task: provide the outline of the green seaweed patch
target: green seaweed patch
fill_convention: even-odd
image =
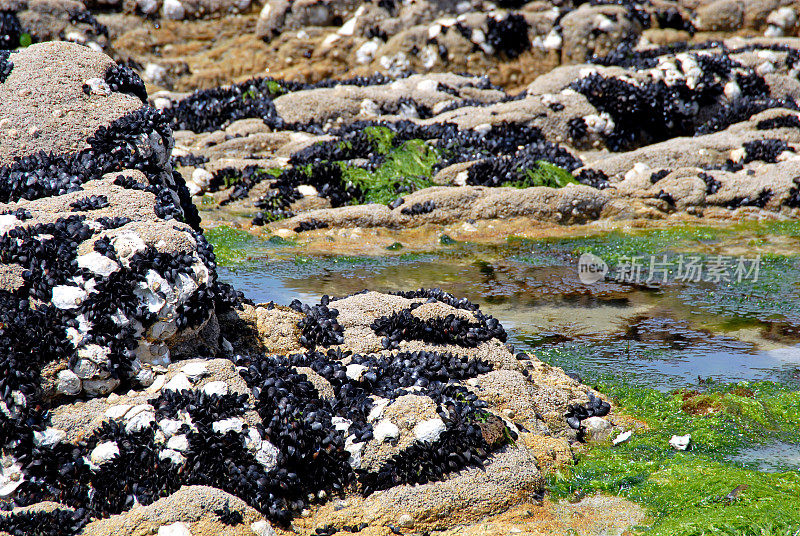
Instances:
[[[260,89],[253,85],[250,86],[247,90],[242,93],[242,98],[245,100],[253,100],[265,97],[274,98],[286,94],[288,91],[284,88],[276,80],[267,80],[264,84],[264,89],[266,90],[263,94]]]
[[[368,141],[373,144],[377,153],[382,154],[387,154],[392,150],[396,133],[387,127],[381,126],[371,126],[365,128],[363,132]]]
[[[268,252],[276,246],[284,246],[295,245],[294,242],[275,237],[268,239],[255,236],[243,230],[225,226],[217,226],[204,231],[204,235],[213,247],[217,262],[220,266],[237,266],[265,258]]]
[[[761,255],[758,265],[758,278],[749,277],[741,281],[732,280],[716,286],[711,290],[701,286],[688,286],[681,291],[681,299],[707,311],[717,314],[752,320],[783,320],[791,322],[800,322],[800,257],[789,257],[774,255]]]
[[[650,535],[691,536],[709,534],[791,534],[800,529],[800,511],[794,505],[800,495],[800,472],[790,470],[774,473],[762,473],[732,459],[738,452],[757,443],[765,443],[776,437],[796,443],[800,434],[800,393],[770,382],[750,382],[712,387],[702,392],[682,390],[668,394],[613,382],[601,382],[596,387],[611,397],[623,412],[646,423],[646,429],[636,430],[630,440],[619,445],[592,447],[582,454],[575,465],[551,476],[548,483],[553,499],[577,499],[600,492],[625,497],[647,507],[652,522],[646,533]],[[671,435],[692,434],[690,450],[678,452],[667,445]]]
[[[554,188],[561,188],[569,184],[578,184],[578,182],[569,171],[551,163],[541,160],[535,162],[535,167],[519,171],[524,175],[523,179],[506,183],[505,186],[509,186],[522,189],[523,188],[542,186]]]
[[[278,82],[274,80],[269,80],[265,84],[268,91],[272,97],[280,96],[286,94],[288,91]]]
[[[422,140],[408,140],[399,147],[391,150],[382,165],[373,172],[344,163],[339,163],[342,169],[344,181],[358,188],[363,194],[358,201],[362,203],[375,203],[386,204],[394,200],[400,194],[426,188],[435,185],[430,179],[435,165],[439,158],[436,150],[428,145]]]
[[[598,255],[611,265],[617,264],[625,257],[656,255],[671,251],[679,251],[688,250],[695,246],[719,241],[724,236],[731,236],[732,230],[698,226],[676,226],[671,228],[657,229],[634,233],[618,231],[614,231],[586,239],[564,240],[564,244],[569,245],[572,241],[575,246],[574,252],[578,255],[587,252]]]
[[[448,235],[447,234],[443,234],[439,237],[439,241],[440,245],[447,246],[452,246],[457,244],[457,241],[452,238]]]

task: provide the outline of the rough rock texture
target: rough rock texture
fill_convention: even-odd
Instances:
[[[560,67],[534,81],[524,93],[508,94],[478,78],[446,74],[359,78],[335,85],[328,82],[312,85],[261,79],[189,95],[162,94],[159,101],[179,131],[177,165],[195,194],[208,193],[209,219],[225,219],[225,214],[252,217],[252,224],[287,238],[301,232],[332,239],[341,228],[377,228],[398,229],[523,218],[552,225],[583,223],[599,219],[660,219],[686,216],[731,219],[758,214],[771,218],[795,217],[798,207],[797,160],[798,57],[795,39],[733,39],[720,43],[692,45],[681,50],[624,44],[592,63]],[[606,20],[617,6],[603,6],[596,16]]]
[[[173,143],[169,127],[135,95],[141,83],[135,74],[119,67],[104,56],[79,45],[46,43],[9,55],[14,67],[0,90],[5,93],[1,119],[7,140],[0,154],[2,241],[0,260],[6,271],[16,275],[3,289],[3,343],[8,367],[25,367],[26,376],[7,381],[6,388],[32,396],[31,382],[44,366],[50,375],[40,379],[48,395],[106,394],[125,380],[146,386],[153,381],[152,367],[168,364],[170,359],[199,350],[213,354],[218,347],[214,307],[216,288],[214,255],[197,228],[197,216],[181,178],[172,174],[169,155]],[[41,323],[40,332],[30,339],[11,326]],[[63,364],[48,368],[50,361]]]

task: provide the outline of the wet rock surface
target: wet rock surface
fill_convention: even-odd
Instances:
[[[217,281],[215,255],[203,236],[183,178],[174,169],[172,123],[191,116],[159,112],[143,102],[139,77],[100,54],[74,44],[46,43],[8,54],[8,84],[21,84],[23,76],[43,76],[36,106],[25,100],[2,108],[4,129],[22,128],[47,151],[37,152],[22,134],[3,149],[0,215],[0,354],[4,359],[0,381],[0,441],[3,457],[0,530],[10,534],[273,534],[328,506],[344,501],[371,506],[357,514],[345,509],[330,518],[326,533],[358,527],[382,534],[400,527],[447,527],[476,520],[542,496],[545,472],[569,461],[570,444],[580,436],[564,417],[572,406],[611,409],[597,394],[558,370],[512,352],[501,324],[472,303],[435,289],[386,294],[366,291],[342,298],[323,297],[319,304],[257,305]],[[48,111],[61,107],[76,121],[65,128],[48,121]],[[62,100],[50,86],[64,86]]]

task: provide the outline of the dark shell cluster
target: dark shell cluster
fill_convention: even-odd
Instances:
[[[88,380],[130,387],[137,385],[140,366],[138,355],[142,334],[158,320],[141,289],[148,287],[152,301],[166,300],[166,294],[192,281],[187,299],[175,301],[174,319],[177,331],[200,326],[214,314],[238,305],[241,296],[230,287],[216,283],[214,253],[201,233],[187,226],[174,226],[175,233],[183,232],[194,246],[193,251],[168,253],[147,245],[131,231],[116,237],[132,236],[133,252],[106,235],[134,222],[126,216],[92,218],[92,212],[111,206],[108,195],[94,194],[76,198],[65,210],[77,213],[58,217],[36,211],[36,200],[81,191],[85,183],[118,172],[114,186],[154,194],[156,215],[165,220],[185,222],[199,230],[199,217],[181,177],[171,172],[168,159],[172,132],[163,115],[146,106],[98,129],[87,141],[87,148],[75,154],[32,154],[0,168],[0,202],[33,201],[26,209],[5,210],[3,215],[20,221],[0,235],[0,264],[21,267],[21,285],[0,290],[0,447],[20,465],[24,478],[12,503],[21,506],[49,499],[73,508],[0,517],[0,529],[13,534],[76,534],[90,517],[105,516],[129,509],[137,499],[147,504],[190,481],[204,481],[203,475],[182,478],[170,461],[159,459],[152,429],[130,433],[117,422],[106,423],[90,437],[75,444],[42,445],[35,437],[46,430],[53,396],[67,397],[81,393],[81,379],[88,395],[104,393],[88,392]],[[69,371],[81,367],[81,350],[100,348],[104,354],[93,372],[76,377],[78,388],[54,393],[42,391],[42,369],[61,358]],[[110,68],[105,79],[115,90],[138,94],[145,88],[133,70]],[[87,461],[89,453],[102,441],[115,441],[120,455],[111,465],[95,471]],[[213,432],[202,428],[203,419],[198,415],[195,444],[211,444]],[[149,182],[139,183],[124,170],[141,170]],[[79,255],[79,246],[91,241],[93,250]],[[197,405],[214,407],[213,403],[201,399]],[[231,402],[240,410],[244,402],[238,399]],[[197,277],[198,270],[207,274],[205,278]]]
[[[12,451],[26,476],[13,501],[18,506],[49,500],[57,501],[76,510],[60,510],[47,514],[18,514],[0,519],[1,527],[15,535],[35,530],[42,534],[75,535],[90,519],[125,512],[136,504],[148,505],[186,485],[211,485],[241,498],[272,521],[285,526],[309,504],[324,501],[349,489],[365,495],[403,483],[422,483],[439,480],[466,467],[481,466],[504,442],[486,442],[481,425],[495,418],[484,410],[485,404],[458,382],[492,371],[488,362],[428,351],[390,355],[357,355],[331,350],[324,354],[315,351],[287,356],[237,356],[239,371],[253,392],[255,404],[251,406],[246,395],[166,390],[150,401],[156,421],[134,431],[115,421],[105,422],[88,437],[74,443],[63,442],[53,446],[36,446],[33,435],[45,425],[17,426]],[[375,471],[352,466],[348,442],[361,443],[375,439],[369,418],[375,396],[392,400],[409,393],[432,398],[446,428],[434,442],[413,442],[409,447],[383,461]],[[188,446],[180,462],[159,455],[165,445],[158,439],[159,423],[183,414],[190,416],[174,433],[185,435]],[[305,374],[298,373],[295,367],[308,367],[331,383],[335,396],[323,399]],[[255,409],[262,423],[223,431],[216,426],[227,419],[242,419],[246,411]],[[112,459],[96,467],[89,461],[95,448],[113,442],[118,452]],[[254,436],[274,449],[273,460],[263,461],[251,448]],[[241,524],[241,516],[225,507],[216,513],[225,524]],[[358,378],[349,376],[343,361],[363,367],[364,371]],[[348,423],[345,429],[335,425],[334,420]],[[513,440],[516,432],[506,429],[507,437]]]
[[[334,308],[329,308],[329,296],[323,296],[319,305],[311,306],[302,303],[298,300],[294,300],[289,306],[296,311],[305,314],[305,318],[299,321],[298,326],[301,330],[300,342],[303,346],[312,350],[318,346],[325,347],[344,343],[342,326],[337,322],[338,310]]]
[[[7,50],[0,50],[0,83],[3,83],[11,73],[13,67],[13,63],[9,60],[10,54]]]
[[[359,161],[358,167],[373,172],[386,161],[388,151],[397,149],[410,140],[422,140],[437,153],[438,159],[432,169],[434,173],[452,164],[474,160],[480,161],[470,168],[467,184],[499,186],[524,180],[526,170],[535,168],[538,161],[550,162],[569,171],[579,168],[581,162],[565,149],[544,139],[539,129],[522,125],[503,123],[493,125],[486,133],[460,129],[452,123],[418,125],[409,121],[385,122],[360,121],[329,132],[338,139],[316,143],[294,154],[290,160],[292,167],[283,171],[276,177],[254,167],[248,167],[241,171],[225,168],[215,173],[209,189],[216,192],[233,184],[233,190],[221,204],[244,198],[255,185],[264,180],[271,180],[271,191],[254,202],[260,211],[253,220],[253,224],[260,225],[293,216],[291,204],[302,197],[296,187],[304,184],[314,186],[319,196],[328,199],[333,207],[364,203],[366,192],[346,179],[341,167]],[[386,147],[368,133],[370,128],[385,129],[391,139]],[[298,232],[319,228],[304,221]],[[403,184],[399,180],[395,192],[398,196],[409,191],[401,189]],[[426,208],[416,214],[424,214],[431,211]]]
[[[413,315],[412,311],[422,304],[413,304],[410,308],[388,316],[381,317],[374,322],[371,327],[377,335],[383,336],[382,344],[385,349],[396,349],[401,341],[420,340],[434,344],[453,344],[465,347],[474,347],[483,342],[496,338],[504,342],[507,335],[497,320],[489,316],[480,318],[478,322],[472,322],[451,314],[444,318],[436,318],[425,321]]]
[[[401,213],[407,215],[417,215],[426,214],[434,211],[436,207],[434,202],[430,200],[422,203],[415,203],[410,207],[408,207],[401,209]]]
[[[19,45],[21,36],[24,32],[15,11],[7,10],[0,10],[0,50],[15,50]]]
[[[594,416],[601,417],[606,416],[610,412],[611,406],[600,398],[595,396],[591,391],[588,395],[588,402],[585,404],[575,404],[569,407],[565,415],[566,421],[569,426],[576,430],[581,430],[581,421]]]
[[[792,100],[769,98],[770,89],[764,78],[753,69],[731,58],[731,55],[757,48],[787,53],[786,65],[792,66],[800,59],[796,50],[785,46],[742,47],[733,50],[720,43],[658,47],[644,51],[633,51],[630,43],[624,43],[616,52],[594,61],[602,65],[614,65],[636,70],[643,70],[655,68],[660,57],[684,52],[698,65],[701,74],[691,87],[686,79],[670,84],[662,80],[635,85],[627,81],[595,73],[572,83],[569,87],[583,94],[598,110],[609,114],[615,122],[614,132],[606,138],[606,143],[610,150],[626,150],[639,145],[661,141],[675,137],[716,132],[763,110],[776,107],[798,108]],[[735,81],[742,93],[731,102],[724,103],[720,101],[726,83]],[[719,54],[699,54],[695,50],[719,49]],[[582,132],[577,124],[572,134],[580,139]]]

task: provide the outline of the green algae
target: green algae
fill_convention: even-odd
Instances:
[[[773,473],[759,472],[734,459],[736,454],[755,443],[765,443],[776,438],[794,443],[800,441],[800,392],[769,382],[745,382],[729,385],[714,385],[701,392],[685,390],[664,394],[651,389],[633,387],[613,380],[596,382],[594,386],[613,400],[627,414],[647,424],[646,428],[636,430],[630,440],[617,446],[595,446],[580,455],[575,466],[553,475],[548,482],[553,499],[576,499],[599,492],[626,497],[649,509],[651,524],[640,529],[647,534],[691,536],[706,534],[790,534],[800,529],[800,513],[796,506],[800,491],[800,472],[791,470]],[[690,450],[678,452],[667,445],[671,435],[692,434]],[[742,485],[747,487],[731,494],[733,490]]]
[[[388,154],[394,146],[393,143],[397,133],[387,127],[381,126],[371,126],[365,128],[363,132],[368,141],[370,141],[375,147],[377,153],[382,154]]]
[[[578,182],[570,172],[554,164],[542,160],[538,160],[533,168],[522,170],[524,177],[522,180],[508,182],[502,185],[518,188],[524,188],[540,186],[555,188],[561,188],[569,184],[578,184]]]
[[[268,253],[277,248],[296,245],[294,242],[275,236],[268,239],[252,235],[246,231],[226,226],[218,226],[205,230],[204,235],[213,247],[217,262],[220,266],[236,266],[261,262],[267,257]]]
[[[429,187],[435,185],[430,179],[433,172],[433,167],[438,159],[438,152],[421,140],[409,140],[399,147],[389,150],[385,160],[376,170],[372,171],[341,162],[344,181],[357,187],[363,193],[356,202],[361,203],[375,203],[388,204],[402,194]]]
[[[733,330],[736,322],[767,321],[800,321],[800,231],[800,222],[747,223],[726,227],[680,225],[666,228],[629,231],[618,230],[582,237],[537,240],[510,238],[508,244],[519,250],[528,249],[527,253],[514,255],[515,260],[540,267],[550,262],[574,262],[582,253],[592,253],[605,261],[612,271],[626,263],[637,262],[642,268],[642,280],[646,280],[651,259],[657,262],[666,260],[669,266],[668,283],[679,288],[676,292],[677,299],[714,315],[725,316]],[[726,276],[718,281],[710,281],[705,270],[700,281],[678,281],[678,261],[695,257],[705,268],[717,261],[727,264]]]

